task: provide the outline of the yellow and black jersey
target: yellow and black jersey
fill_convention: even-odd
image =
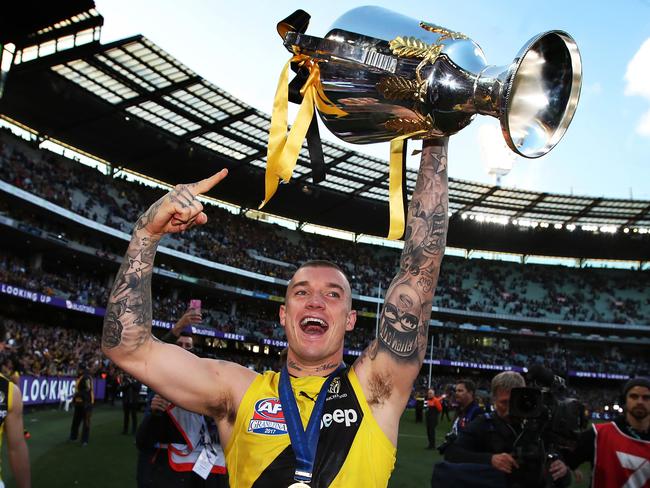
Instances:
[[[363,394],[360,383],[352,367],[338,373],[330,384],[321,421],[321,429],[314,467],[313,477],[310,486],[314,488],[361,486],[365,488],[386,487],[395,462],[396,449],[378,425]],[[266,372],[255,379],[243,397],[235,422],[232,436],[225,450],[226,461],[231,488],[274,488],[292,485],[296,461],[291,445],[279,397],[278,387],[280,374],[276,372]],[[291,384],[305,429],[325,377],[292,378]]]
[[[7,415],[12,408],[13,400],[13,384],[8,378],[1,374],[0,375],[0,450],[1,448],[1,444],[4,431],[4,427]],[[0,481],[1,479],[1,464],[0,467]]]

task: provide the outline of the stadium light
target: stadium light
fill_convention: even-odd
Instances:
[[[629,233],[629,228],[624,228],[623,231],[625,234]]]
[[[554,228],[560,230],[558,229],[562,229],[563,225],[558,223],[556,223],[555,225],[554,223]]]
[[[615,225],[605,225],[600,227],[600,232],[607,233],[612,233],[612,234],[616,233],[618,229],[617,228]]]
[[[568,224],[565,228],[571,232],[573,232],[576,228],[575,224]]]
[[[605,405],[607,406],[604,406],[604,410],[607,411],[609,411],[609,406]]]

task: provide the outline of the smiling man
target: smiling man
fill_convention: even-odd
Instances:
[[[196,196],[208,191],[227,175],[225,170],[195,184],[177,186],[149,208],[136,224],[133,236],[109,299],[102,340],[103,351],[121,367],[178,406],[215,418],[224,449],[231,487],[386,487],[394,465],[399,422],[425,354],[428,325],[446,239],[448,219],[447,138],[424,141],[419,172],[408,213],[404,247],[398,272],[387,290],[378,336],[351,367],[343,363],[344,334],[354,328],[357,316],[352,307],[351,287],[346,276],[335,264],[313,260],[300,266],[288,284],[284,305],[280,307],[279,318],[288,340],[287,360],[281,372],[260,375],[243,366],[230,362],[201,359],[179,348],[151,339],[151,280],[156,249],[165,233],[182,232],[208,220]]]

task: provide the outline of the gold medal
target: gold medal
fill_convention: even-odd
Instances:
[[[311,487],[307,484],[303,482],[296,482],[289,486],[288,488],[309,488]]]

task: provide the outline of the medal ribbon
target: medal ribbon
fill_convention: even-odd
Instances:
[[[274,100],[267,152],[267,163],[265,179],[265,199],[259,206],[260,210],[270,200],[277,190],[280,180],[286,183],[290,180],[298,158],[305,136],[314,116],[314,106],[318,107],[319,111],[341,117],[348,114],[328,99],[323,90],[320,81],[320,70],[317,62],[305,55],[294,55],[285,65],[281,73]],[[288,109],[288,70],[292,63],[296,63],[300,66],[308,68],[310,74],[300,91],[303,99],[291,129],[287,133],[288,127],[287,117]]]
[[[296,468],[294,474],[294,480],[307,483],[311,481],[318,442],[320,434],[320,424],[328,388],[334,377],[345,366],[343,362],[336,370],[327,377],[321,388],[309,419],[306,431],[304,429],[293,391],[291,386],[290,377],[286,365],[283,368],[280,375],[279,394],[283,412],[292,447],[296,457]]]

